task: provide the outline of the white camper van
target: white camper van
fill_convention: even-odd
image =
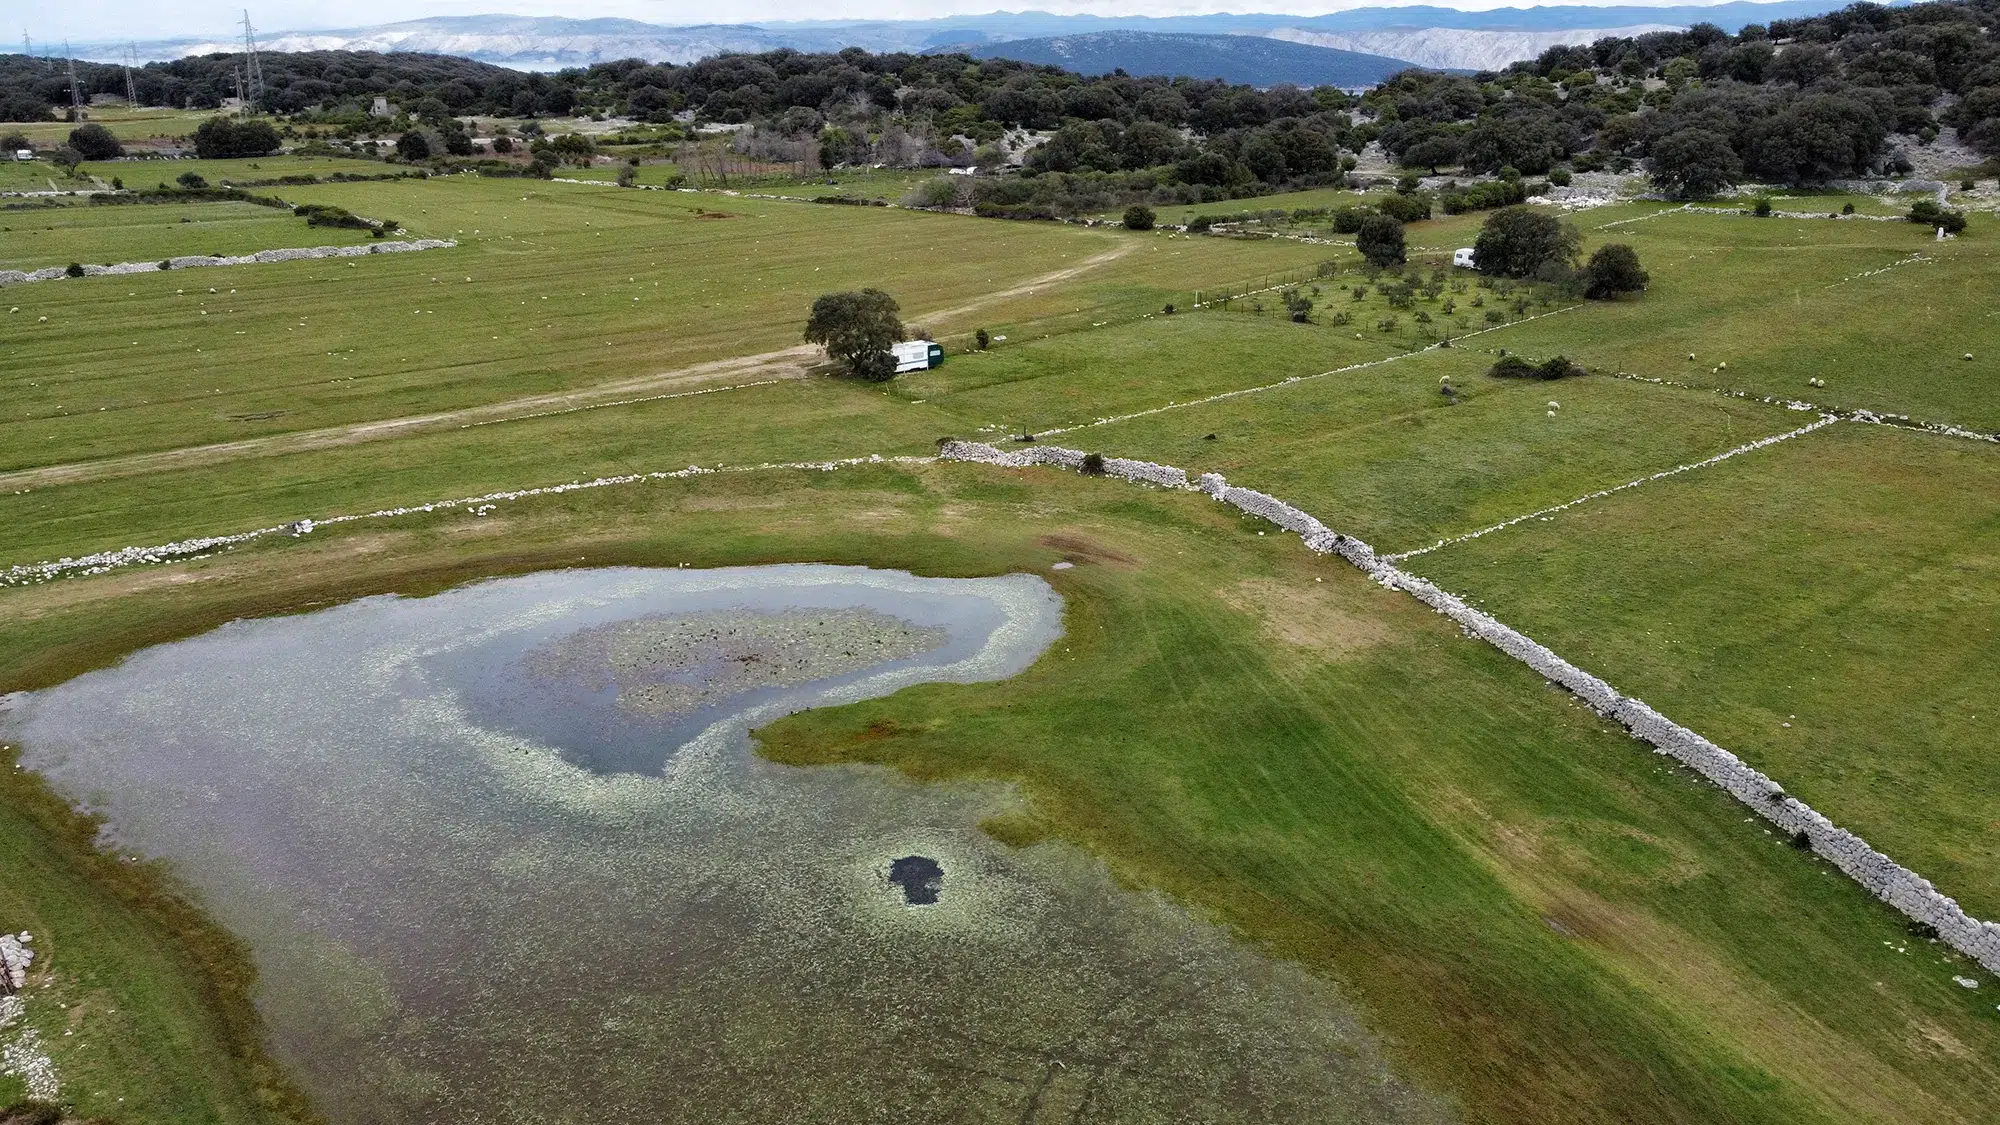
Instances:
[[[944,350],[938,343],[927,340],[914,340],[895,344],[890,349],[896,361],[895,372],[898,374],[938,367],[944,362]]]
[[[1454,267],[1472,269],[1476,269],[1476,256],[1474,248],[1459,248],[1454,251],[1453,260]]]

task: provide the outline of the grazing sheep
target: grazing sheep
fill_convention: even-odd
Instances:
[[[1552,411],[1560,409],[1560,403],[1552,400],[1547,403],[1548,409]]]

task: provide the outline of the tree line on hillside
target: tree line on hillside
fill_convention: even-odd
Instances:
[[[1407,71],[1367,94],[1385,149],[1406,164],[1492,172],[1508,165],[1534,175],[1566,162],[1577,169],[1644,164],[1661,186],[1681,196],[1704,195],[1743,179],[1800,184],[1910,169],[1887,142],[1896,133],[1928,144],[1946,124],[1984,154],[2000,156],[2000,0],[1942,0],[1902,7],[1857,4],[1826,15],[1747,26],[1734,37],[1711,25],[1551,49],[1500,74],[1468,78]]]
[[[1205,202],[1345,182],[1360,150],[1374,140],[1407,167],[1534,175],[1643,165],[1674,194],[1703,195],[1745,178],[1802,184],[1897,169],[1893,133],[1929,140],[1948,124],[1981,150],[2000,156],[2000,0],[1934,0],[1897,9],[1862,3],[1825,16],[1748,26],[1734,37],[1711,25],[1550,49],[1534,60],[1473,77],[1407,70],[1357,99],[1332,88],[1262,90],[1210,80],[1078,75],[1058,68],[956,55],[777,52],[721,56],[682,66],[628,60],[535,75],[437,55],[319,52],[263,55],[267,109],[307,120],[362,119],[379,95],[434,132],[417,159],[470,153],[471,139],[455,123],[462,116],[617,112],[660,123],[682,115],[745,126],[726,142],[745,154],[780,154],[787,162],[1001,165],[1027,130],[1040,134],[1018,176],[981,177],[949,202],[1004,216],[1053,216],[1133,202]],[[148,65],[133,73],[143,100],[213,104],[232,88],[239,56],[213,55]],[[0,56],[0,110],[46,116],[67,99],[66,78],[37,59]],[[89,92],[123,92],[121,68],[81,64],[79,76]],[[1517,202],[1464,199],[1465,207]]]

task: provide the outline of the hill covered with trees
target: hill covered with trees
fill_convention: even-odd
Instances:
[[[1020,176],[981,177],[975,202],[998,214],[1060,214],[1126,200],[1201,202],[1342,181],[1372,140],[1407,167],[1487,173],[1646,167],[1667,190],[1698,196],[1743,179],[1802,184],[1908,168],[1890,142],[1899,133],[1925,144],[1947,126],[1986,155],[2000,155],[2000,0],[1936,0],[1900,8],[1861,3],[1827,15],[1744,27],[1735,37],[1712,25],[1556,48],[1502,71],[1466,76],[1406,69],[1357,99],[1331,86],[1262,88],[1210,79],[1083,75],[1055,66],[955,55],[775,52],[714,57],[681,67],[630,60],[538,75],[440,55],[321,52],[263,55],[267,111],[318,123],[366,123],[366,105],[383,95],[426,122],[469,116],[627,114],[650,123],[690,119],[745,125],[733,141],[744,150],[801,162],[999,166],[1034,133]],[[214,106],[232,90],[240,57],[220,54],[150,65],[133,73],[143,101]],[[65,77],[39,60],[0,56],[0,113],[47,118],[69,101]],[[86,93],[124,93],[120,67],[78,64]]]

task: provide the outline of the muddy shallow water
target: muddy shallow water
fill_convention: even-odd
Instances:
[[[989,680],[1017,674],[1060,636],[1061,600],[1034,576],[950,581],[848,567],[781,566],[712,571],[621,569],[559,572],[486,582],[423,599],[376,597],[308,615],[240,622],[7,703],[0,725],[62,793],[106,813],[119,848],[170,858],[218,918],[253,948],[274,1049],[334,1125],[399,1122],[916,1121],[1433,1121],[1443,1109],[1390,1074],[1342,997],[1314,976],[1248,952],[1216,928],[1113,882],[1098,862],[1063,844],[1008,850],[976,827],[1016,801],[999,787],[924,786],[871,767],[791,769],[755,757],[746,731],[798,708],[878,696],[916,682]]]

